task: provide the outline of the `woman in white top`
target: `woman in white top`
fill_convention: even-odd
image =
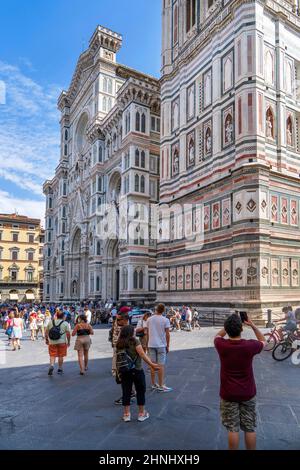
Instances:
[[[144,351],[147,352],[147,336],[145,330],[148,318],[151,316],[151,312],[145,312],[145,313],[141,319],[138,322],[136,329],[136,337],[138,337],[140,341]]]

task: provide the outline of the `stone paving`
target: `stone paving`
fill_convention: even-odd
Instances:
[[[27,334],[22,343],[21,351],[9,351],[4,333],[0,332],[0,449],[44,450],[55,449],[117,450],[132,449],[149,450],[153,449],[176,450],[226,449],[227,444],[225,431],[220,423],[219,408],[219,361],[211,342],[218,329],[205,328],[191,332],[173,332],[171,339],[171,351],[168,357],[167,378],[166,383],[174,389],[172,393],[162,394],[148,390],[146,399],[151,418],[143,423],[138,423],[136,405],[132,407],[133,421],[126,423],[121,422],[122,407],[113,405],[114,399],[120,397],[120,387],[114,383],[110,373],[111,359],[111,347],[107,340],[109,330],[105,327],[99,327],[93,339],[89,372],[86,376],[80,376],[72,341],[64,376],[47,377],[48,359],[47,349],[42,340],[31,342]],[[300,449],[300,366],[294,366],[289,359],[282,363],[273,361],[270,353],[264,352],[254,360],[258,395],[258,449]],[[147,382],[149,390],[149,373],[147,373]]]

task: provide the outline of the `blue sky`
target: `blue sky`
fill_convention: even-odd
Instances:
[[[4,45],[0,51],[0,213],[17,211],[21,214],[32,216],[43,217],[44,203],[42,192],[42,182],[52,177],[59,158],[59,114],[55,105],[61,89],[67,89],[74,71],[78,57],[82,51],[88,47],[89,40],[98,24],[105,26],[123,35],[123,46],[118,55],[118,61],[143,72],[159,77],[161,38],[161,0],[1,0],[1,11],[0,44]]]

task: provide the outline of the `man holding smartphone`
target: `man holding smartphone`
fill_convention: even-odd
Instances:
[[[222,422],[228,432],[228,445],[230,450],[237,450],[239,447],[239,432],[240,428],[244,433],[245,443],[247,450],[255,450],[256,446],[256,386],[254,378],[252,362],[255,355],[260,353],[263,349],[265,344],[265,339],[263,335],[251,320],[250,321],[244,311],[242,315],[234,314],[228,317],[224,323],[224,327],[215,337],[214,343],[220,358],[221,366],[221,372],[220,376],[221,380],[220,391],[221,402],[220,406],[221,412]],[[243,324],[250,326],[258,340],[251,339],[251,340],[242,339],[241,334],[243,330]],[[229,339],[224,339],[227,334]],[[244,322],[240,319],[243,318]]]

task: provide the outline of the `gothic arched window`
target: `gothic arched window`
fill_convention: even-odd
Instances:
[[[133,281],[134,289],[138,289],[138,273],[136,269],[134,272],[134,276]]]
[[[139,175],[135,175],[135,191],[138,192],[139,192]]]
[[[272,52],[269,49],[266,53],[265,58],[265,68],[266,72],[265,77],[266,81],[270,84],[273,84],[274,82],[274,60]]]
[[[141,193],[145,193],[145,177],[143,176],[141,176]]]
[[[140,129],[140,114],[137,110],[136,115],[136,131],[138,131],[139,133]]]
[[[143,289],[144,287],[144,275],[142,270],[140,270],[139,275],[139,289]]]
[[[103,145],[99,144],[98,153],[98,162],[101,163],[102,163],[103,158],[102,151],[102,146]]]
[[[101,254],[101,244],[99,240],[97,243],[97,256],[100,256]]]
[[[146,117],[144,113],[142,114],[141,123],[141,131],[142,133],[146,133]]]
[[[123,280],[123,290],[127,290],[128,288],[128,273],[127,268],[123,268],[122,274]]]
[[[135,166],[137,166],[138,167],[140,163],[140,158],[139,160],[140,154],[140,153],[138,149],[136,149],[135,154]]]
[[[144,168],[145,168],[145,153],[143,150],[141,153],[141,167]]]
[[[176,45],[178,41],[178,5],[176,4],[174,8],[173,25],[173,44]]]
[[[196,0],[187,0],[186,3],[186,32],[188,32],[192,29],[196,22]]]

